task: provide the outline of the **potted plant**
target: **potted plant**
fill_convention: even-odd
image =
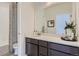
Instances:
[[[76,32],[75,26],[77,25],[73,25],[75,24],[73,22],[69,23],[66,22],[66,25],[64,29],[67,30],[65,29],[70,29],[71,30],[73,34],[73,38],[72,41],[77,41]]]

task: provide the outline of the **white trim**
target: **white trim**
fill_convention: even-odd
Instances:
[[[22,2],[18,3],[18,10],[17,8],[18,12],[17,14],[18,18],[17,17],[18,21],[17,19],[18,25],[18,35],[17,33],[18,39],[18,56],[24,56],[25,55],[25,51],[24,46],[25,48],[24,40],[24,36],[22,32],[22,24],[21,11],[21,6],[22,8],[21,3]]]

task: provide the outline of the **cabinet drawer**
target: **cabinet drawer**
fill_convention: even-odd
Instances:
[[[54,43],[48,43],[48,47],[52,49],[58,50],[64,52],[69,53],[75,55],[79,55],[79,48],[70,46],[63,45]]]
[[[51,56],[71,56],[71,55],[64,53],[57,51],[49,49],[48,51],[48,55]]]
[[[38,44],[38,40],[30,38],[26,38],[26,42],[33,43],[34,44]]]
[[[39,45],[47,47],[47,42],[45,41],[39,40]]]
[[[47,56],[47,48],[39,46],[39,56]]]

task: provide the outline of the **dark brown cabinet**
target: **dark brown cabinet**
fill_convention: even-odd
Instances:
[[[47,48],[45,47],[39,46],[39,56],[47,56]]]
[[[62,44],[52,42],[42,41],[44,40],[39,40],[31,38],[27,38],[25,39],[26,43],[26,47],[25,51],[26,49],[26,54],[29,56],[79,56],[79,47],[76,47]]]
[[[48,42],[48,48],[52,49],[53,53],[54,53],[54,55],[57,50],[57,55],[61,54],[60,55],[64,56],[62,55],[79,55],[79,48],[77,47],[70,46],[61,44],[56,43]],[[59,53],[60,54],[58,54],[58,53]]]
[[[47,46],[48,42],[41,40],[38,41],[38,42],[40,46],[48,47]]]
[[[26,43],[26,54],[30,56],[38,56],[38,46],[34,44]]]
[[[48,51],[48,55],[51,56],[70,56],[72,55],[68,54],[58,51],[49,49]]]
[[[26,38],[25,42],[26,40],[26,47],[25,51],[26,49],[26,54],[29,56],[47,56],[47,42],[46,41],[38,40],[30,38]]]
[[[25,51],[26,49],[26,54],[29,56],[38,56],[38,47],[37,43],[38,45],[38,40],[37,40],[30,38],[26,38],[25,42],[26,40],[26,47]]]
[[[27,43],[38,44],[38,40],[37,40],[30,38],[26,38],[26,40],[25,40]]]

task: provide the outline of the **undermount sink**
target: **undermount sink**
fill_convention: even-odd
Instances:
[[[34,32],[34,34],[33,35],[37,37],[37,36],[46,37],[52,37],[61,38],[61,36],[54,34],[44,33],[38,32]]]
[[[35,32],[34,31],[33,36],[41,36],[41,33],[37,32]]]

